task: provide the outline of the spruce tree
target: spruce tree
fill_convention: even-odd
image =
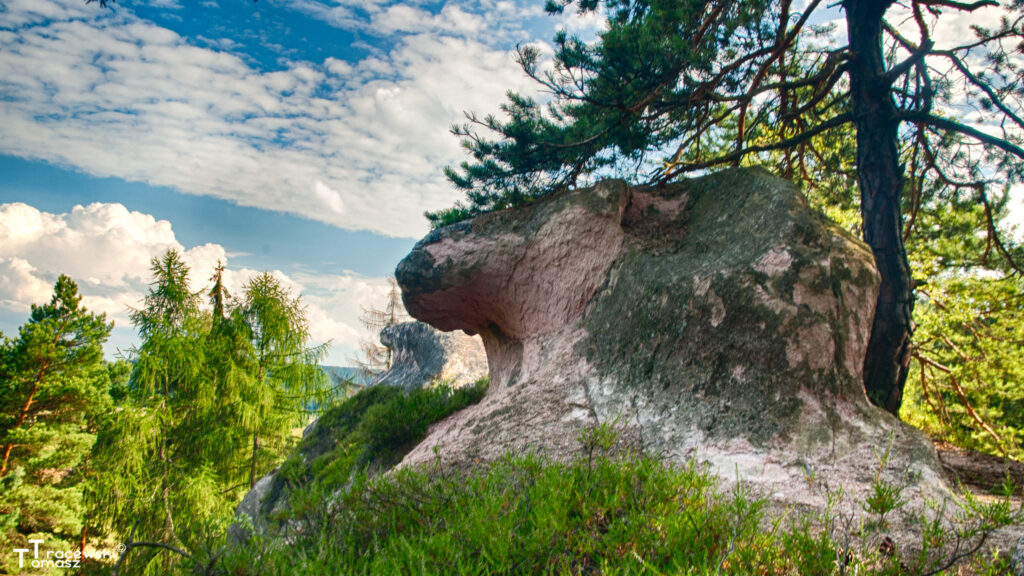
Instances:
[[[94,481],[90,482],[89,504],[92,517],[101,520],[97,528],[146,543],[133,550],[121,573],[164,574],[185,557],[168,552],[168,546],[186,553],[199,551],[231,517],[234,506],[253,482],[283,460],[295,426],[306,423],[309,403],[323,404],[324,375],[316,364],[324,348],[310,346],[307,320],[299,298],[291,295],[271,273],[260,274],[245,286],[239,299],[230,299],[224,286],[222,265],[216,270],[208,293],[213,312],[202,310],[200,293],[189,289],[189,270],[179,253],[171,251],[152,262],[153,281],[143,307],[131,313],[142,342],[128,353],[132,368],[127,387],[116,389],[123,400],[104,423],[93,454]]]
[[[205,539],[207,527],[230,513],[232,502],[222,494],[222,487],[210,460],[209,447],[222,441],[223,431],[211,426],[210,409],[216,402],[208,365],[207,337],[210,321],[200,310],[199,295],[189,289],[189,269],[178,251],[169,251],[160,258],[154,258],[151,267],[154,277],[142,308],[132,311],[131,316],[142,342],[128,353],[132,368],[126,398],[102,427],[92,459],[97,480],[90,483],[90,514],[101,522],[101,528],[121,536],[184,549],[193,548]],[[140,550],[129,565],[135,573],[165,574],[178,559],[169,555],[160,556],[160,548],[150,547]]]

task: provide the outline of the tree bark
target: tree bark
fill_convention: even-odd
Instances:
[[[912,280],[902,233],[901,194],[904,179],[899,157],[897,111],[891,94],[892,80],[887,77],[882,43],[883,17],[893,0],[846,0],[844,4],[847,19],[849,44],[852,55],[850,66],[851,104],[857,135],[857,167],[861,196],[861,212],[864,239],[873,252],[882,280],[864,366],[864,386],[870,402],[894,414],[898,414],[909,365],[912,328],[913,294]]]
[[[29,392],[27,399],[20,412],[13,429],[17,429],[22,426],[28,414],[40,384],[49,366],[49,361],[42,366],[38,373]],[[4,445],[2,460],[0,464],[0,477],[4,476],[8,473],[9,459],[12,451],[16,444],[10,443]]]
[[[79,545],[79,551],[83,558],[85,558],[85,550],[87,539],[87,530],[89,518],[85,515],[83,519]],[[83,463],[83,479],[88,480],[89,476],[89,461],[90,455],[86,453]],[[92,428],[90,419],[90,429]]]

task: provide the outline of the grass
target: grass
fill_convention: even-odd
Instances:
[[[915,551],[894,550],[876,528],[881,522],[843,522],[833,506],[818,515],[772,514],[764,500],[750,496],[741,486],[723,493],[716,478],[698,465],[671,466],[634,450],[618,448],[614,429],[604,426],[582,432],[583,454],[569,462],[555,462],[530,454],[511,456],[465,472],[436,465],[373,476],[353,463],[344,482],[322,469],[294,497],[286,532],[275,536],[255,536],[246,546],[230,549],[218,560],[217,573],[235,575],[397,575],[401,574],[530,575],[595,574],[618,575],[704,574],[784,575],[870,574],[875,575],[954,573],[945,565],[972,551],[971,573],[995,575],[1008,570],[1007,561],[983,550],[984,538],[995,529],[1022,520],[1024,512],[1012,509],[1008,499],[985,505],[969,497],[962,508],[950,513],[938,506],[920,517],[922,545]],[[437,400],[390,397],[374,407],[365,407],[348,429],[383,432],[373,443],[376,455],[392,455],[421,428],[417,424],[390,420],[422,409],[437,415]],[[902,508],[901,487],[879,486],[877,492],[887,495],[885,506],[860,503],[866,514],[884,516]],[[842,497],[834,493],[828,496],[834,504]]]

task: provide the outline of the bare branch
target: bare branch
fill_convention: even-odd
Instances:
[[[895,66],[886,73],[886,81],[893,82],[908,71],[914,66],[920,63],[929,53],[934,46],[934,42],[930,38],[926,38],[916,50],[914,50],[910,56]]]
[[[1024,120],[1007,107],[1003,101],[995,92],[989,83],[983,81],[971,72],[961,59],[952,53],[944,54],[965,77],[973,84],[984,92],[989,98],[993,105],[1001,111],[1019,127],[1024,128]]]
[[[128,539],[124,544],[125,548],[112,569],[111,576],[118,576],[121,566],[133,549],[139,547],[147,547],[165,549],[174,552],[187,559],[195,562],[195,559],[188,553],[176,547],[160,542],[133,541],[135,529],[134,526]]]
[[[923,355],[918,355],[918,360],[925,364],[930,366],[947,375],[954,390],[972,419],[988,434],[995,440],[1005,457],[1006,453],[1005,446],[1001,438],[990,425],[985,422],[977,413],[972,406],[958,380],[954,375],[951,369]]]
[[[1024,274],[1021,268],[1005,246],[996,227],[992,208],[986,192],[982,186],[981,193],[981,199],[983,203],[986,219],[987,232],[989,241],[994,243],[998,251],[1014,271],[1019,274]]]

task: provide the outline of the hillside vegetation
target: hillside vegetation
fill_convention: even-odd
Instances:
[[[280,472],[301,484],[288,510],[275,516],[284,531],[255,535],[242,547],[229,548],[217,561],[213,572],[233,575],[450,574],[809,574],[958,574],[950,566],[957,561],[976,574],[1000,574],[1008,570],[1008,559],[983,545],[993,530],[1024,519],[1024,513],[1004,497],[984,503],[968,495],[961,510],[950,510],[937,505],[915,519],[920,536],[915,549],[898,550],[887,535],[890,518],[915,513],[903,509],[902,486],[876,482],[874,494],[864,502],[847,502],[840,487],[824,487],[808,475],[806,489],[826,492],[830,508],[810,513],[770,506],[767,500],[751,496],[740,483],[724,491],[719,480],[695,463],[672,467],[625,444],[611,426],[585,429],[580,439],[584,450],[569,462],[556,462],[530,454],[518,454],[462,471],[437,464],[419,469],[402,468],[383,475],[367,473],[378,456],[391,460],[409,434],[394,430],[396,415],[410,416],[414,430],[437,411],[447,393],[422,391],[406,397],[400,391],[363,391],[327,413],[340,431],[333,452],[314,458],[308,468],[291,459]],[[379,429],[373,441],[357,432]]]

